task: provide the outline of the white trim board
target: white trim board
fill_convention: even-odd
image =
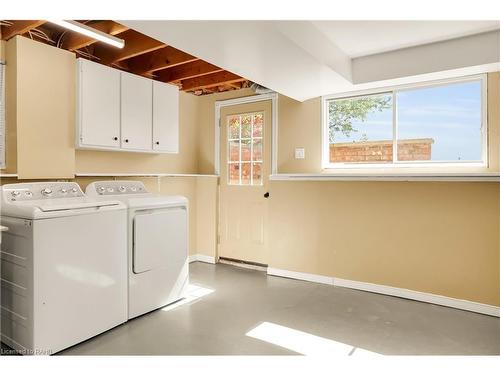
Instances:
[[[191,254],[193,255],[189,255],[189,263],[190,263],[198,261],[211,264],[216,264],[216,262],[215,257],[210,256],[201,254]]]
[[[220,176],[209,174],[191,174],[159,173],[103,173],[95,172],[97,173],[89,172],[91,173],[75,173],[75,177],[213,177],[217,178]]]
[[[401,288],[344,279],[325,276],[298,272],[272,268],[268,268],[268,275],[283,277],[325,284],[376,293],[413,300],[428,303],[479,313],[496,317],[500,317],[500,307],[476,302],[422,292]]]
[[[326,276],[319,275],[286,270],[268,267],[267,272],[268,275],[288,278],[325,284],[330,285],[334,285],[334,278]]]
[[[500,182],[500,173],[496,172],[472,173],[426,173],[398,174],[380,173],[376,174],[350,173],[335,173],[299,174],[301,173],[289,174],[282,173],[270,175],[269,181],[405,181],[409,182],[413,181],[450,182]]]

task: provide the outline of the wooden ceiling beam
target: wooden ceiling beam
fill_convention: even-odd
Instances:
[[[100,59],[101,63],[108,65],[115,63],[157,50],[165,47],[165,44],[138,32],[132,29],[128,30],[118,34],[116,36],[125,40],[125,46],[121,49],[108,46],[104,44],[96,45],[93,54]]]
[[[209,74],[223,71],[223,69],[202,60],[198,60],[192,62],[179,65],[166,69],[161,70],[156,72],[157,79],[164,82],[171,82],[193,78]]]
[[[3,40],[7,40],[17,35],[21,35],[26,33],[31,30],[40,26],[48,22],[44,20],[17,20],[15,21],[11,21],[13,25],[9,26],[3,26],[2,29],[1,37]]]
[[[165,47],[143,55],[129,59],[125,62],[128,70],[136,74],[149,74],[164,69],[196,61],[200,59],[170,46],[165,46]]]
[[[81,34],[72,32],[65,35],[62,43],[61,48],[66,49],[72,51],[88,46],[99,41]],[[130,28],[113,21],[108,20],[104,21],[100,21],[90,22],[85,23],[85,25],[97,30],[111,35],[115,35],[120,34],[128,30]]]
[[[199,89],[204,88],[208,88],[221,85],[237,82],[245,81],[246,79],[241,77],[237,75],[226,71],[205,75],[200,77],[192,78],[181,81],[181,86],[183,91],[190,91]]]

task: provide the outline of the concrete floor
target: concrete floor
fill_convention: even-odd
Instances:
[[[191,264],[191,283],[214,291],[213,292],[167,311],[161,309],[138,318],[60,353],[65,355],[286,355],[314,353],[353,354],[378,354],[475,355],[500,355],[500,319],[479,314],[408,300],[349,289],[269,276],[262,272],[220,264],[214,265],[196,262]],[[256,339],[245,334],[257,327]]]

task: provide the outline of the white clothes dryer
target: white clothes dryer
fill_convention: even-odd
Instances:
[[[120,200],[128,206],[128,318],[131,319],[182,299],[185,295],[189,281],[188,240],[188,200],[182,196],[164,196],[151,193],[147,191],[143,183],[139,181],[100,181],[89,184],[86,189],[86,194],[91,197],[98,197],[102,199]]]

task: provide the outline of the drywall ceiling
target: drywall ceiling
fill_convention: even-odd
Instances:
[[[314,25],[351,58],[374,54],[441,41],[494,30],[500,28],[500,21],[314,21]]]
[[[425,79],[500,70],[500,22],[495,21],[240,21],[119,21],[132,28],[220,67],[300,101],[323,95],[350,91],[377,86],[402,83]]]

